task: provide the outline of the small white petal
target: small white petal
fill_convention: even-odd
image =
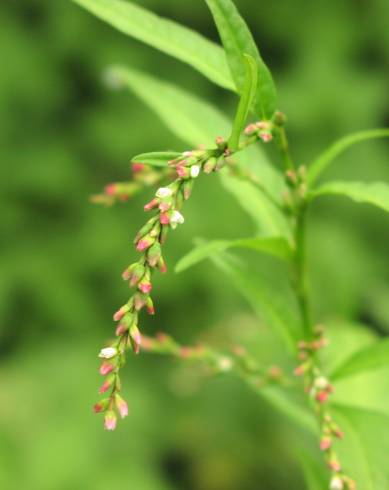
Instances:
[[[330,490],[343,490],[344,488],[343,482],[341,478],[337,477],[333,477],[330,484]]]
[[[170,219],[170,223],[174,225],[175,224],[183,224],[185,220],[183,216],[179,211],[175,210],[172,214],[171,218]]]
[[[321,376],[317,378],[314,383],[316,388],[321,389],[326,389],[329,383],[326,377]]]
[[[191,167],[190,174],[192,178],[197,178],[200,172],[200,166],[198,165],[194,165]]]
[[[112,358],[116,356],[118,351],[117,350],[115,347],[107,347],[100,350],[99,357],[102,358],[108,359]]]
[[[161,198],[165,198],[170,197],[173,193],[173,192],[170,188],[166,187],[162,187],[158,189],[156,193],[156,197]]]
[[[231,370],[233,366],[233,363],[231,359],[227,357],[223,357],[219,359],[218,364],[220,371],[226,372]]]

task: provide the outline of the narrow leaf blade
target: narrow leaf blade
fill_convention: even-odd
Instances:
[[[389,212],[389,185],[385,183],[381,182],[372,183],[354,182],[332,181],[324,184],[318,188],[310,192],[309,197],[311,199],[325,195],[340,195],[350,198],[358,203],[367,203],[375,206]]]
[[[171,83],[166,82],[132,69],[117,66],[109,69],[106,77],[114,87],[126,87],[134,92],[165,124],[176,136],[193,148],[202,143],[208,147],[213,147],[215,135],[226,135],[229,131],[230,123],[224,114],[207,102],[196,96]],[[248,213],[256,227],[259,234],[266,236],[286,236],[290,239],[290,230],[287,222],[283,215],[267,198],[264,194],[251,183],[230,176],[222,171],[219,175],[220,180],[225,189],[232,194],[243,209]],[[266,159],[258,147],[253,146],[246,152],[242,152],[237,155],[239,161],[247,167],[255,161],[261,171],[261,176],[263,184],[275,198],[279,199],[282,178],[279,173]]]
[[[389,337],[361,350],[360,350],[347,359],[332,373],[331,378],[334,380],[362,373],[367,371],[385,367],[389,367]]]
[[[270,238],[253,238],[234,240],[217,240],[203,243],[192,250],[190,252],[180,259],[176,266],[175,270],[179,273],[208,258],[212,255],[225,251],[231,248],[237,248],[250,249],[277,257],[277,258],[286,259],[291,256],[291,250],[288,243],[284,238],[278,237]]]
[[[148,10],[124,0],[72,0],[76,3],[122,32],[190,65],[204,75],[213,82],[226,89],[234,90],[234,85],[229,72],[224,53],[221,47],[192,30],[172,21],[158,16]]]
[[[258,66],[258,82],[254,107],[258,116],[265,119],[271,118],[277,108],[277,98],[275,86],[270,72],[260,56],[257,46],[247,25],[231,0],[206,0],[214,18],[221,39],[227,55],[227,60],[238,91],[241,95],[243,93],[245,81],[245,69],[242,57],[245,52],[253,57]]]
[[[375,129],[363,131],[348,135],[335,142],[324,152],[309,166],[307,174],[307,180],[310,185],[314,184],[325,169],[342,153],[355,144],[371,139],[382,138],[389,137],[389,128],[384,128],[380,129]]]
[[[240,137],[252,105],[257,87],[258,72],[255,60],[249,55],[245,54],[243,55],[246,67],[246,78],[245,83],[238,107],[231,135],[229,141],[229,147],[234,151],[238,150]]]
[[[141,163],[147,165],[158,167],[167,167],[169,162],[170,161],[178,158],[181,154],[177,152],[148,152],[150,153],[145,153],[137,155],[131,159],[133,163]]]

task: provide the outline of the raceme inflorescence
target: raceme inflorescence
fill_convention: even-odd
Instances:
[[[270,72],[261,57],[250,31],[231,0],[206,0],[219,32],[223,48],[188,29],[123,0],[73,0],[122,31],[192,66],[214,83],[238,94],[239,100],[232,124],[208,103],[172,84],[118,65],[110,69],[105,78],[112,87],[130,89],[151,108],[162,121],[193,149],[179,152],[165,151],[139,154],[132,159],[133,178],[130,182],[108,184],[102,194],[93,197],[94,202],[108,204],[126,200],[147,188],[154,190],[154,196],[143,208],[150,216],[136,235],[133,243],[139,258],[125,269],[122,276],[131,289],[131,295],[112,317],[117,324],[114,338],[98,353],[101,359],[100,372],[104,379],[99,391],[103,398],[94,405],[95,413],[103,413],[106,430],[115,430],[118,418],[128,416],[128,406],[122,394],[120,373],[130,349],[136,354],[142,351],[170,355],[185,361],[202,362],[214,373],[233,372],[260,393],[269,385],[287,397],[285,414],[299,413],[297,418],[315,438],[329,472],[325,485],[332,490],[356,490],[356,482],[361,490],[384,490],[373,485],[379,470],[361,472],[358,464],[351,466],[344,449],[351,443],[347,431],[338,421],[338,414],[347,414],[346,408],[331,402],[335,388],[321,354],[328,344],[327,330],[313,319],[306,255],[307,212],[312,202],[322,195],[342,195],[359,202],[367,202],[389,212],[389,187],[384,183],[330,182],[317,187],[318,178],[337,156],[350,146],[364,140],[389,136],[388,128],[362,131],[339,140],[309,165],[296,164],[290,152],[286,129],[286,116],[279,110],[276,89]],[[153,274],[168,272],[164,257],[164,247],[169,232],[185,222],[184,204],[190,197],[197,180],[204,175],[217,173],[227,189],[261,226],[261,232],[254,237],[229,241],[215,241],[200,244],[178,263],[177,269],[182,270],[206,258],[216,255],[223,262],[225,249],[246,248],[275,257],[285,263],[298,315],[294,320],[285,320],[285,311],[279,313],[269,297],[258,305],[264,320],[285,345],[285,367],[289,362],[296,367],[288,372],[284,366],[264,366],[241,346],[234,346],[229,353],[220,353],[208,346],[183,347],[165,333],[151,339],[140,332],[142,311],[154,316]],[[367,368],[369,359],[379,351],[382,366],[386,364],[378,341],[377,345],[346,362],[333,374],[336,379]],[[264,160],[260,149],[273,144],[278,151],[280,163],[273,166]],[[306,402],[297,405],[291,392],[305,392]],[[259,159],[257,172],[248,163],[255,155]],[[233,266],[226,261],[225,267],[233,272]],[[255,278],[250,278],[250,287],[255,288]],[[264,293],[262,289],[255,298],[259,301]],[[322,488],[317,480],[314,489]],[[347,462],[343,464],[342,457],[345,453]]]

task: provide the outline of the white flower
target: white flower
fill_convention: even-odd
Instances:
[[[233,363],[231,359],[227,357],[221,357],[218,361],[218,366],[220,370],[221,371],[226,372],[231,370],[233,366]]]
[[[330,483],[330,490],[343,490],[344,488],[343,482],[341,478],[336,476],[334,477],[333,477]]]
[[[193,165],[190,170],[190,174],[192,178],[197,178],[201,170],[199,165]]]
[[[172,189],[171,189],[167,187],[162,187],[158,189],[156,193],[156,197],[161,198],[165,198],[170,197],[173,193]]]
[[[170,218],[170,224],[173,229],[175,229],[176,228],[178,224],[183,224],[185,220],[183,216],[179,211],[175,210],[172,214]]]
[[[329,382],[328,382],[327,378],[321,376],[317,378],[314,383],[316,388],[320,389],[324,389],[328,387]]]
[[[118,352],[116,348],[114,347],[112,347],[102,348],[99,354],[100,359],[101,358],[108,359],[112,358],[116,356]]]

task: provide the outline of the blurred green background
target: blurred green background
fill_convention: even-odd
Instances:
[[[190,68],[115,31],[69,1],[10,0],[0,5],[0,39],[2,62],[0,81],[1,225],[0,290],[0,488],[10,490],[26,487],[32,490],[94,490],[120,488],[135,490],[297,490],[305,487],[294,454],[294,441],[299,435],[270,406],[237,381],[226,377],[200,381],[193,368],[184,368],[168,359],[145,356],[130,359],[124,375],[124,390],[132,415],[113,433],[103,432],[101,418],[90,413],[99,382],[97,351],[112,332],[111,312],[128,296],[120,277],[121,271],[135,255],[130,240],[144,219],[141,207],[151,192],[109,209],[89,204],[88,198],[108,182],[128,178],[130,156],[144,151],[171,148],[185,149],[132,94],[107,92],[100,80],[105,66],[114,63],[128,64],[174,82],[210,100],[231,115],[236,101],[232,95],[215,87]],[[260,2],[237,0],[237,5],[251,27],[278,85],[282,109],[287,113],[292,149],[298,161],[308,162],[326,145],[349,131],[389,125],[388,77],[389,73],[389,4],[386,0]],[[254,345],[262,327],[231,284],[207,262],[178,277],[172,272],[175,261],[190,248],[194,237],[220,238],[249,236],[252,230],[249,220],[212,177],[199,184],[186,210],[187,223],[167,243],[167,259],[171,272],[156,287],[157,316],[143,319],[144,332],[168,331],[185,344],[207,336],[209,328],[214,345],[232,338]],[[342,318],[363,322],[381,335],[389,332],[389,220],[382,212],[338,199],[319,202],[311,212],[309,241],[316,310],[319,319]],[[388,142],[365,143],[346,152],[325,176],[389,181]],[[217,35],[204,1],[146,0],[137,3],[189,26],[216,40]]]

